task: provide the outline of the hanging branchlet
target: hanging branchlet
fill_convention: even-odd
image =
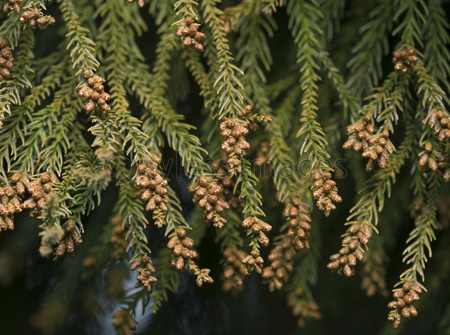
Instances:
[[[366,166],[366,171],[371,172],[377,163],[380,168],[384,169],[389,159],[389,155],[394,152],[395,148],[389,138],[389,133],[386,129],[380,132],[376,132],[373,119],[368,115],[364,115],[360,121],[352,124],[347,129],[349,139],[343,144],[343,149],[347,150],[351,148],[356,151],[362,151],[362,158],[368,158],[369,160]]]
[[[192,191],[194,195],[193,201],[197,203],[203,210],[203,215],[208,221],[212,221],[214,226],[219,229],[222,229],[227,220],[220,215],[225,210],[229,209],[230,205],[226,201],[222,199],[223,188],[211,177],[202,176],[198,179],[198,183],[193,186]]]
[[[408,319],[406,318],[414,317],[418,315],[418,311],[413,305],[416,301],[420,300],[419,294],[422,293],[422,289],[418,283],[414,281],[407,280],[403,282],[402,287],[397,289],[393,290],[393,296],[395,300],[392,301],[387,305],[390,310],[389,314],[388,319],[393,322],[393,327],[397,329],[400,324],[402,318]]]
[[[107,102],[109,101],[111,97],[105,90],[105,79],[97,75],[92,75],[91,71],[85,70],[83,73],[84,78],[86,78],[86,83],[81,86],[78,92],[78,96],[84,98],[86,101],[83,106],[86,112],[90,113],[94,111],[96,107],[99,107],[102,111],[107,112],[111,111],[111,108]]]
[[[3,5],[3,11],[6,13],[14,12],[18,14],[22,11],[21,10],[20,6],[22,5],[23,1],[24,0],[2,0],[0,1],[5,2]]]
[[[288,294],[287,299],[287,304],[292,308],[292,313],[297,319],[297,324],[299,328],[304,327],[308,319],[312,319],[319,320],[321,317],[317,303],[311,300],[305,299],[304,295],[304,291],[300,286]]]
[[[129,2],[127,3],[132,3],[137,2],[139,8],[143,8],[145,5],[145,1],[143,0],[126,0]]]
[[[223,275],[223,283],[222,287],[224,291],[231,291],[235,293],[242,291],[245,278],[250,274],[248,270],[246,265],[242,262],[245,257],[245,253],[239,249],[235,249],[231,247],[227,247],[223,252],[225,260]]]
[[[414,69],[416,62],[417,64],[418,58],[416,55],[415,50],[408,46],[405,50],[399,51],[394,52],[393,57],[394,68],[396,71],[400,71],[404,73],[405,73],[409,70]]]
[[[120,331],[125,335],[132,335],[132,331],[136,329],[137,323],[135,319],[131,316],[128,310],[122,309],[117,311],[113,314],[113,321],[112,323],[116,330],[116,331]]]
[[[140,257],[139,259],[134,261],[130,266],[130,270],[134,271],[137,269],[139,274],[136,283],[135,287],[137,288],[143,285],[149,293],[151,291],[152,287],[151,288],[152,283],[156,282],[157,278],[152,275],[155,271],[154,267],[149,256],[145,254]]]
[[[338,195],[337,191],[336,182],[331,179],[331,173],[329,172],[322,173],[317,170],[314,174],[314,186],[315,190],[313,193],[313,197],[316,201],[316,205],[318,209],[324,211],[325,216],[329,216],[330,212],[336,209],[336,204],[342,202],[342,198]]]
[[[138,167],[138,173],[134,185],[139,191],[135,193],[135,196],[139,196],[146,204],[146,210],[151,212],[156,225],[160,228],[165,224],[165,217],[168,209],[167,205],[169,201],[167,188],[168,182],[158,171],[158,164],[162,161],[157,155],[153,155],[154,164],[140,164]]]
[[[11,73],[10,71],[14,68],[12,51],[11,50],[8,46],[9,42],[5,39],[0,39],[0,84],[9,77]]]

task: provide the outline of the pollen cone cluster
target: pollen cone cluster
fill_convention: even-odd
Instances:
[[[47,199],[52,191],[53,187],[58,181],[54,174],[43,174],[35,179],[31,180],[26,176],[18,173],[11,175],[8,184],[0,188],[0,231],[5,230],[14,230],[14,215],[26,209],[31,209],[30,216],[38,216],[46,206]]]
[[[4,2],[3,7],[3,11],[7,13],[14,11],[15,12],[18,14],[22,11],[21,10],[20,6],[22,5],[23,1],[24,0],[2,0],[0,1]]]
[[[8,41],[5,39],[0,39],[0,85],[1,85],[3,81],[7,79],[11,75],[10,71],[14,68],[12,51],[11,50],[8,46]]]
[[[23,12],[19,20],[20,24],[24,25],[29,23],[32,27],[38,25],[39,29],[43,30],[44,29],[45,29],[50,25],[55,23],[55,19],[51,16],[47,15],[44,15],[38,11],[26,11],[24,12]]]
[[[342,199],[337,192],[336,182],[330,178],[333,176],[329,172],[321,173],[320,171],[316,171],[314,175],[314,186],[315,190],[313,193],[313,197],[316,201],[316,205],[320,211],[324,211],[325,216],[329,216],[330,212],[336,209],[335,203],[341,203]]]
[[[132,335],[132,331],[137,329],[136,328],[137,324],[135,320],[129,313],[127,310],[118,310],[120,311],[116,311],[113,315],[113,326],[124,335]]]
[[[380,133],[374,134],[375,129],[369,116],[365,115],[361,121],[348,126],[347,131],[349,135],[349,140],[343,144],[343,149],[347,150],[352,148],[356,151],[362,150],[362,158],[368,158],[369,160],[366,166],[366,171],[371,172],[377,163],[380,168],[385,168],[389,159],[389,155],[394,152],[395,148],[389,139],[389,132],[385,130]]]
[[[78,95],[86,100],[83,107],[85,111],[89,113],[94,111],[97,106],[105,112],[111,111],[111,109],[107,102],[111,99],[109,94],[105,92],[105,86],[104,88],[105,79],[97,75],[92,75],[91,71],[85,70],[82,75],[86,78],[86,84],[82,85],[78,92]]]
[[[75,249],[75,245],[79,245],[84,242],[81,238],[80,234],[75,228],[75,220],[68,220],[64,227],[64,236],[61,242],[56,249],[56,256],[60,257],[67,253],[70,257],[74,256]]]
[[[414,49],[407,47],[406,49],[402,51],[398,51],[394,52],[393,62],[394,64],[394,68],[396,71],[400,71],[404,73],[408,71],[409,69],[413,69],[418,60],[418,58],[415,53]]]
[[[351,277],[355,272],[354,268],[358,261],[362,261],[364,259],[365,253],[364,247],[369,241],[372,235],[371,228],[367,225],[361,225],[357,223],[353,223],[347,230],[347,234],[342,241],[342,247],[339,252],[330,256],[330,263],[326,266],[331,270],[339,274],[343,273],[346,277]]]
[[[167,205],[169,201],[167,186],[168,184],[167,180],[162,177],[158,171],[158,166],[161,162],[160,158],[155,155],[153,157],[154,163],[150,164],[140,164],[138,167],[138,175],[135,180],[135,186],[138,190],[135,194],[135,196],[140,196],[142,200],[147,203],[145,209],[152,212],[153,219],[156,225],[161,228],[165,223],[165,219],[168,208]]]
[[[446,182],[450,181],[450,162],[449,157],[444,154],[445,148],[439,147],[435,150],[431,143],[425,143],[425,151],[420,154],[419,167],[421,171],[431,170],[432,171],[443,178]]]
[[[132,263],[129,269],[133,271],[138,269],[139,274],[135,286],[137,288],[143,286],[150,292],[152,283],[157,281],[157,278],[152,275],[155,271],[155,269],[151,262],[151,258],[147,255],[143,255],[137,260]]]
[[[183,49],[193,48],[202,54],[204,51],[204,47],[202,43],[206,38],[206,35],[198,30],[201,24],[195,23],[193,19],[188,17],[184,21],[184,23],[180,24],[178,27],[176,34],[177,37],[184,37],[182,45]]]
[[[223,188],[211,177],[203,176],[199,178],[198,183],[194,186],[193,190],[194,194],[193,201],[199,205],[203,210],[203,216],[209,221],[213,222],[214,227],[221,229],[227,221],[227,220],[220,215],[225,210],[229,209],[230,207],[228,203],[222,199]]]
[[[419,315],[416,309],[412,304],[420,299],[419,295],[422,291],[421,287],[417,283],[409,281],[405,281],[402,287],[398,289],[394,290],[393,296],[395,300],[391,301],[388,305],[388,308],[392,311],[390,311],[388,319],[393,322],[394,329],[400,325],[402,318],[408,318],[413,317]]]
[[[229,247],[224,250],[223,254],[225,258],[225,264],[223,275],[223,290],[226,291],[240,292],[243,288],[243,284],[244,280],[249,274],[246,264],[245,266],[242,261],[245,257],[245,255],[242,251]]]

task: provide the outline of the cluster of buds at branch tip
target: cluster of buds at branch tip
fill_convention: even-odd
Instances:
[[[139,196],[146,204],[145,210],[153,212],[151,213],[156,225],[160,228],[165,224],[165,219],[168,209],[167,205],[169,201],[167,186],[169,182],[158,173],[158,166],[162,160],[157,156],[153,154],[153,164],[140,164],[138,167],[138,176],[136,177],[134,185],[138,190],[133,196]]]
[[[8,41],[5,39],[0,39],[0,86],[4,80],[10,76],[10,71],[14,68],[12,51],[11,50],[8,46]]]
[[[266,141],[262,142],[260,147],[258,151],[258,155],[255,161],[255,166],[259,167],[263,166],[267,162],[269,158],[270,147],[270,143],[271,142]]]
[[[328,269],[339,274],[343,273],[347,277],[353,276],[355,272],[354,268],[358,261],[363,261],[365,256],[365,252],[364,248],[368,243],[372,235],[372,232],[370,228],[367,224],[362,225],[357,223],[352,223],[348,229],[346,235],[342,241],[342,247],[339,252],[330,256],[330,262],[327,266]]]
[[[388,308],[391,310],[389,314],[388,319],[393,322],[393,327],[397,329],[400,324],[402,318],[409,318],[412,316],[414,317],[418,315],[416,308],[412,304],[420,299],[419,295],[422,291],[422,289],[417,282],[411,281],[405,281],[402,286],[402,287],[393,291],[393,296],[395,300],[391,301],[388,305]]]
[[[325,216],[329,216],[330,212],[336,209],[335,203],[341,203],[342,199],[337,192],[336,182],[331,179],[332,175],[328,172],[323,173],[317,170],[314,174],[314,188],[313,197],[316,201],[316,205],[320,211],[324,211]]]
[[[243,283],[245,278],[250,274],[248,270],[246,265],[242,262],[245,257],[245,255],[242,251],[228,247],[224,250],[223,254],[225,258],[225,264],[223,275],[223,290],[226,291],[240,292],[243,288]]]
[[[13,11],[18,14],[22,11],[21,10],[20,6],[22,5],[23,1],[24,0],[1,0],[3,3],[3,1],[5,2],[3,5],[3,10],[5,13],[9,13]]]
[[[193,48],[202,54],[204,51],[204,47],[202,43],[206,38],[206,34],[198,31],[200,24],[194,22],[192,18],[187,17],[182,24],[178,26],[176,34],[177,37],[184,37],[182,44],[183,49]]]
[[[319,306],[313,301],[309,301],[305,299],[305,295],[304,291],[302,287],[297,287],[292,293],[288,295],[287,300],[287,304],[291,307],[293,315],[297,317],[297,324],[299,328],[303,328],[305,326],[307,319],[313,319],[318,320],[322,317],[319,311]]]
[[[406,49],[402,51],[398,51],[394,52],[393,62],[394,64],[394,68],[396,71],[400,71],[404,73],[406,73],[409,69],[413,69],[418,60],[418,58],[415,53],[415,50],[409,47],[406,48]]]
[[[137,2],[139,8],[143,8],[145,5],[145,1],[143,0],[126,0],[129,2],[127,3],[132,3]]]
[[[126,251],[128,245],[128,241],[126,239],[127,232],[125,231],[129,228],[127,223],[123,228],[123,223],[124,219],[120,214],[115,216],[110,219],[112,227],[111,232],[110,242],[113,246],[113,250],[112,257],[115,259],[122,259]]]
[[[78,95],[88,101],[86,101],[83,107],[87,113],[91,113],[97,105],[105,112],[112,111],[108,103],[111,97],[108,93],[105,92],[105,86],[104,88],[105,79],[97,75],[92,75],[91,71],[85,70],[82,75],[86,78],[87,83],[82,85],[78,92]]]
[[[450,181],[450,161],[448,156],[443,153],[444,148],[438,148],[436,151],[431,143],[428,142],[424,144],[424,151],[419,154],[419,168],[422,172],[428,170],[428,169],[432,171],[443,178],[445,182]]]
[[[143,255],[137,260],[133,262],[130,266],[130,270],[134,271],[134,270],[138,269],[139,274],[135,286],[137,288],[143,286],[150,292],[151,290],[151,284],[157,281],[157,278],[152,275],[155,271],[155,269],[151,262],[151,258],[147,255]]]
[[[367,252],[364,260],[363,275],[361,283],[361,288],[365,291],[367,296],[369,297],[373,296],[378,293],[383,296],[387,296],[388,292],[386,288],[386,284],[385,277],[386,270],[381,256],[373,252]]]
[[[369,116],[365,115],[362,120],[348,126],[347,130],[350,138],[343,144],[343,149],[347,150],[352,148],[356,151],[362,150],[362,158],[368,158],[369,160],[366,166],[366,171],[370,172],[374,169],[376,162],[380,168],[385,168],[389,159],[389,156],[395,149],[392,143],[389,139],[389,133],[386,129],[380,133],[374,134],[375,129]]]
[[[31,209],[30,216],[39,216],[41,212],[46,206],[47,201],[52,191],[53,187],[58,181],[54,174],[44,174],[31,181],[27,176],[16,173],[9,178],[10,183],[0,188],[0,231],[5,230],[14,230],[14,215],[26,209]],[[29,195],[29,199],[25,199],[27,195]]]
[[[449,139],[450,137],[450,115],[444,110],[436,110],[431,113],[428,123],[429,122],[430,127],[433,129],[435,135],[438,136],[439,142],[443,142]]]
[[[230,208],[229,204],[221,198],[223,192],[223,188],[217,184],[217,183],[212,177],[202,176],[194,186],[192,190],[194,193],[193,201],[199,205],[203,210],[203,214],[206,219],[213,222],[215,228],[222,229],[227,220],[221,216],[222,212]]]
[[[45,29],[50,25],[51,25],[55,23],[55,19],[53,17],[48,15],[44,15],[40,12],[36,10],[34,11],[27,11],[23,12],[19,20],[20,24],[24,25],[29,23],[32,27],[38,26],[41,30]]]
[[[56,249],[55,256],[62,257],[66,252],[70,257],[74,256],[75,245],[79,245],[82,244],[82,240],[80,234],[76,229],[76,221],[69,219],[66,223],[64,227],[65,234],[62,240]]]
[[[116,330],[121,331],[122,334],[127,335],[132,335],[132,331],[136,329],[137,324],[135,320],[129,313],[127,310],[118,310],[120,311],[116,311],[113,315],[113,321],[112,323]]]

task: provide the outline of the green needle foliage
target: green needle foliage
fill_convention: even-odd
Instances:
[[[47,334],[65,334],[75,305],[86,311],[89,320],[110,312],[115,334],[145,333],[146,321],[137,324],[146,310],[154,314],[176,305],[174,294],[181,289],[185,294],[192,277],[204,293],[220,288],[237,300],[258,289],[257,281],[285,299],[298,326],[328,331],[327,324],[336,324],[349,302],[338,305],[339,296],[323,298],[340,280],[322,268],[349,278],[356,274],[368,296],[379,294],[388,306],[388,319],[405,334],[416,326],[404,322],[411,317],[428,318],[428,309],[434,304],[432,333],[449,333],[449,287],[440,297],[431,291],[444,287],[448,276],[433,267],[432,255],[438,255],[437,265],[448,273],[448,233],[450,218],[450,120],[448,91],[450,87],[450,6],[444,1],[223,0],[1,0],[0,23],[0,284],[10,285],[28,263],[44,262],[25,259],[25,251],[54,260],[57,270],[45,274],[54,285],[30,319],[31,327]],[[81,333],[90,333],[94,322],[85,321]],[[392,287],[393,301],[386,301],[387,285]],[[361,303],[353,282],[350,294]],[[377,321],[382,334],[390,332]],[[0,333],[14,333],[7,325]],[[112,300],[114,311],[106,311]]]

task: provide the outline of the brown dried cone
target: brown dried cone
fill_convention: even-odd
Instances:
[[[83,75],[86,79],[86,84],[82,85],[78,92],[78,95],[86,100],[83,108],[88,112],[93,112],[96,106],[100,107],[104,112],[108,112],[112,110],[111,109],[107,102],[110,100],[111,96],[105,92],[105,86],[104,88],[105,79],[97,75],[93,75],[90,70],[84,70]]]
[[[225,210],[229,209],[230,207],[228,203],[222,199],[223,188],[211,177],[201,176],[195,186],[191,190],[194,194],[193,201],[199,205],[203,210],[203,215],[208,221],[212,221],[214,226],[219,229],[223,228],[223,227],[227,220],[220,215]]]
[[[313,193],[313,197],[316,201],[316,205],[318,209],[324,211],[325,216],[329,216],[330,212],[336,208],[334,203],[338,203],[342,202],[342,198],[337,194],[338,190],[336,186],[336,182],[331,179],[332,175],[328,172],[323,173],[317,170],[314,174],[314,186],[315,190]]]
[[[330,262],[327,266],[328,269],[339,274],[343,273],[347,277],[353,276],[355,272],[354,268],[358,261],[363,261],[365,254],[364,246],[367,245],[372,235],[370,227],[366,224],[352,223],[348,229],[342,242],[342,247],[339,252],[330,256]]]
[[[288,295],[287,299],[287,303],[292,309],[293,315],[297,317],[297,324],[300,328],[304,327],[308,319],[312,319],[319,320],[321,316],[318,305],[314,301],[310,301],[306,300],[304,296],[304,292],[302,288],[298,286],[293,292]]]
[[[149,293],[151,290],[151,284],[157,281],[157,278],[151,275],[156,271],[152,264],[149,255],[143,255],[137,260],[132,263],[129,269],[133,271],[137,269],[139,274],[135,286],[137,288],[143,285]]]
[[[126,231],[129,225],[125,224],[125,227],[122,226],[124,221],[122,215],[116,215],[110,219],[112,226],[110,241],[113,246],[113,250],[112,257],[115,259],[122,259],[126,251],[128,245],[128,241],[126,239]]]
[[[423,172],[427,170],[431,170],[432,171],[443,178],[445,182],[450,181],[450,158],[442,152],[446,149],[442,147],[435,150],[434,149],[431,143],[424,143],[425,150],[419,154],[419,169]]]
[[[238,120],[226,119],[220,123],[220,128],[222,132],[223,142],[221,148],[226,153],[228,157],[227,162],[227,169],[229,174],[232,175],[240,174],[242,172],[241,161],[244,154],[244,151],[250,149],[250,144],[245,140],[245,136],[248,135],[248,122]]]
[[[12,52],[10,48],[8,47],[9,43],[6,39],[0,39],[0,85],[1,85],[3,81],[7,79],[11,74],[10,71],[14,68]]]
[[[82,244],[81,234],[76,230],[76,222],[70,218],[66,223],[64,227],[64,231],[65,233],[63,238],[56,249],[55,256],[62,257],[66,252],[68,256],[73,257],[74,253],[75,246]]]
[[[202,54],[204,51],[204,47],[202,43],[206,38],[206,35],[203,33],[198,31],[200,24],[194,23],[193,19],[188,17],[178,26],[176,34],[177,37],[184,37],[182,45],[183,49],[193,48]]]
[[[438,136],[439,142],[443,142],[450,138],[450,116],[444,108],[440,110],[434,110],[431,114],[428,120],[429,125],[433,130],[435,135]]]
[[[363,269],[363,276],[361,284],[361,288],[365,291],[367,296],[371,297],[378,293],[383,296],[387,296],[388,292],[386,288],[385,275],[386,270],[384,266],[382,258],[379,255],[372,252],[367,252],[366,257]]]
[[[412,317],[419,315],[416,309],[412,304],[420,299],[419,295],[422,291],[422,289],[418,283],[411,280],[408,280],[403,283],[402,287],[397,289],[393,290],[393,296],[395,300],[392,301],[387,305],[390,310],[389,314],[388,319],[393,322],[393,327],[396,328],[400,325],[402,318],[408,318]]]
[[[258,273],[262,273],[264,261],[262,257],[260,255],[258,251],[255,250],[250,253],[250,255],[245,256],[243,260],[242,259],[242,263],[246,265],[249,272],[251,272],[254,270]]]
[[[406,48],[406,49],[402,51],[398,51],[394,52],[393,63],[395,64],[393,68],[397,71],[402,71],[400,72],[406,73],[408,69],[413,69],[418,60],[418,58],[415,53],[415,50],[409,47]]]
[[[3,3],[3,1],[5,2],[3,5],[3,11],[7,13],[14,11],[14,13],[15,11],[18,15],[21,11],[20,5],[21,6],[23,2],[23,0],[1,0]]]
[[[139,8],[143,8],[145,5],[145,1],[143,0],[126,0],[129,2],[127,3],[132,3],[137,2]]]
[[[159,174],[158,169],[161,159],[155,155],[153,155],[154,164],[140,164],[138,167],[138,175],[135,180],[135,187],[139,190],[135,194],[135,196],[140,196],[142,200],[147,203],[145,209],[152,212],[152,216],[157,226],[161,228],[165,223],[165,217],[168,209],[167,205],[169,201],[167,188],[168,182]]]
[[[225,259],[225,265],[223,275],[223,285],[222,287],[224,291],[232,291],[236,293],[242,291],[244,279],[250,274],[248,271],[247,266],[242,263],[242,262],[246,255],[241,251],[228,246],[223,252]]]
[[[347,131],[350,138],[343,144],[343,149],[347,150],[352,148],[356,151],[362,150],[362,157],[370,159],[366,166],[366,171],[370,172],[374,169],[376,162],[380,168],[385,168],[389,158],[389,156],[395,149],[392,143],[389,139],[389,132],[385,130],[378,134],[374,134],[375,129],[369,116],[365,115],[362,120],[348,126]]]
[[[215,160],[212,164],[212,169],[216,172],[217,178],[217,184],[222,187],[223,191],[222,195],[223,195],[225,201],[229,204],[231,208],[243,210],[245,203],[242,198],[239,197],[239,195],[234,193],[237,177],[229,175],[227,171],[227,157],[224,153],[224,158]]]
[[[118,310],[120,311],[116,311],[113,315],[113,325],[117,331],[121,331],[125,335],[131,335],[132,331],[136,329],[137,324],[135,320],[129,313],[127,310]]]

